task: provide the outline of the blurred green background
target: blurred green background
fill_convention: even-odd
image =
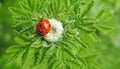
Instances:
[[[0,56],[1,56],[5,49],[11,45],[13,41],[12,39],[12,35],[13,35],[11,31],[12,31],[12,29],[10,25],[12,24],[11,21],[12,23],[12,19],[10,14],[8,10],[8,6],[13,6],[14,2],[15,4],[14,0],[0,0]]]
[[[4,0],[0,0],[0,56],[1,56],[5,49],[12,44],[12,38],[11,25],[10,27],[11,23],[11,19],[10,14],[8,10],[8,6],[11,6],[13,3],[10,1]]]
[[[94,45],[96,49],[97,51],[98,49],[98,53],[100,53],[99,59],[98,59],[100,64],[102,65],[102,69],[120,69],[120,0],[95,0],[95,4],[97,8],[99,5],[103,5],[104,8],[104,6],[111,11],[109,12],[112,12],[112,16],[105,22],[109,24],[108,25],[112,27],[112,30],[106,33],[107,32],[101,32],[99,35],[99,36],[101,40],[101,41],[94,44]],[[8,56],[3,56],[6,49],[13,44],[14,44],[13,41],[13,36],[12,29],[11,25],[13,21],[12,22],[12,17],[8,9],[8,7],[12,6],[16,6],[16,4],[17,0],[0,0],[0,69],[19,69],[20,67],[15,64],[10,65],[6,65],[5,62],[6,59],[10,57],[9,56],[7,57]]]
[[[6,66],[5,61],[7,58],[6,56],[3,56],[6,49],[13,44],[13,38],[12,29],[10,25],[12,24],[11,21],[12,23],[12,19],[10,14],[8,10],[9,5],[10,6],[14,6],[15,4],[15,0],[0,0],[0,69],[13,69],[11,68],[16,69],[16,64],[15,66],[13,65]]]

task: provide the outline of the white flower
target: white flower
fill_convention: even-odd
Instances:
[[[51,29],[49,33],[44,36],[44,39],[50,42],[54,42],[60,40],[58,39],[62,38],[62,35],[64,30],[61,22],[53,18],[52,19],[48,19],[48,21],[49,21],[51,25]]]

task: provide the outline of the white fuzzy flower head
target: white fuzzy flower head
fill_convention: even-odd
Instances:
[[[61,22],[53,18],[52,19],[48,19],[48,21],[49,21],[51,25],[51,29],[49,33],[44,36],[44,39],[50,42],[55,42],[60,40],[61,37],[62,39],[62,35],[64,30]]]

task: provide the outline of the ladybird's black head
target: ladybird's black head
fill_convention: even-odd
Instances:
[[[38,35],[43,36],[42,31],[40,29],[37,33]]]

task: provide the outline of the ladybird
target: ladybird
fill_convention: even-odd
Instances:
[[[37,34],[41,36],[45,36],[49,31],[50,33],[51,26],[49,21],[47,20],[43,20],[41,21],[37,24],[36,29]]]

